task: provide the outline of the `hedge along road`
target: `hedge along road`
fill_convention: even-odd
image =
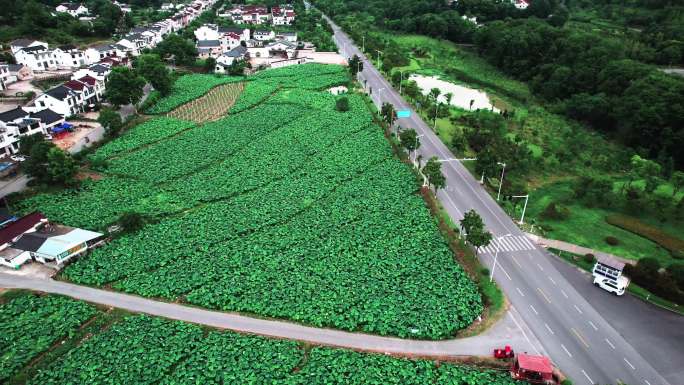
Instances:
[[[436,358],[478,355],[483,356],[492,355],[492,347],[511,344],[537,352],[541,349],[537,343],[533,344],[527,338],[529,330],[512,330],[511,325],[518,325],[519,314],[510,311],[505,319],[490,329],[483,335],[459,339],[436,341],[412,340],[312,327],[270,319],[254,318],[233,313],[226,313],[211,311],[189,306],[153,300],[131,295],[46,279],[22,276],[0,272],[0,287],[7,288],[25,289],[63,295],[88,302],[161,317],[246,333],[302,341],[311,343],[359,350],[410,356],[432,357]]]
[[[422,119],[413,110],[411,116],[397,120],[397,126],[414,128],[421,137],[421,147],[417,152],[425,159],[435,156],[445,161],[442,171],[446,178],[446,188],[439,191],[437,196],[455,223],[462,218],[464,212],[473,209],[479,213],[488,229],[494,236],[500,249],[494,277],[534,334],[541,342],[555,364],[578,384],[613,383],[623,382],[632,385],[664,385],[668,383],[638,351],[624,339],[600,313],[576,291],[551,263],[548,253],[539,247],[528,243],[525,235],[462,164],[456,158]],[[378,107],[383,103],[391,103],[396,110],[412,110],[410,105],[399,95],[346,34],[325,15],[333,30],[334,40],[345,59],[357,54],[363,60],[363,69],[358,77]],[[480,255],[482,262],[492,268],[496,246],[491,246]]]

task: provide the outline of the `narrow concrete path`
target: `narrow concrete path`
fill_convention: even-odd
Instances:
[[[523,330],[519,324],[520,316],[514,311],[509,312],[506,317],[482,335],[467,338],[437,341],[412,340],[372,335],[306,326],[277,320],[254,318],[233,313],[225,313],[148,299],[136,296],[57,281],[10,274],[0,272],[0,287],[26,289],[63,295],[89,302],[157,316],[241,332],[308,342],[316,344],[348,348],[356,350],[379,352],[411,356],[437,357],[474,355],[487,356],[491,354],[493,348],[508,344],[520,351],[538,351],[540,345],[537,341],[534,345],[526,338],[531,335],[529,330]]]
[[[600,256],[607,256],[616,259],[625,263],[634,265],[637,261],[632,260],[612,254],[577,245],[563,241],[544,238],[534,234],[526,233],[526,235],[536,243],[544,247],[548,247],[568,252],[574,254],[581,255],[592,254],[597,257]]]

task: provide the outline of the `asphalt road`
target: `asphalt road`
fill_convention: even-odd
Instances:
[[[630,295],[616,298],[610,294],[591,285],[591,275],[569,264],[557,257],[553,257],[551,262],[558,270],[594,308],[600,309],[605,318],[609,319],[612,326],[629,342],[634,346],[638,346],[640,352],[644,357],[648,357],[651,363],[660,374],[673,384],[681,383],[684,376],[684,356],[681,345],[684,340],[684,317],[670,311],[656,307]],[[658,358],[651,361],[650,357]]]
[[[315,344],[349,348],[359,350],[401,355],[439,358],[477,355],[488,356],[492,354],[490,346],[502,346],[507,343],[520,344],[526,343],[520,335],[531,331],[525,330],[521,333],[509,329],[509,325],[519,325],[518,314],[510,311],[503,320],[483,334],[467,338],[439,341],[412,340],[313,327],[277,320],[250,317],[232,313],[219,312],[173,303],[169,303],[122,293],[88,287],[42,278],[38,278],[0,272],[0,287],[27,289],[68,296],[89,302],[157,316],[242,332],[309,342]]]
[[[438,197],[449,214],[456,223],[467,210],[474,209],[481,215],[487,227],[500,242],[501,249],[494,275],[496,280],[556,365],[562,369],[576,384],[615,383],[620,381],[632,385],[645,385],[668,384],[638,350],[627,342],[606,320],[601,312],[584,299],[558,271],[545,251],[525,242],[524,234],[459,161],[446,161],[442,168],[447,181],[447,188],[438,192]],[[392,103],[397,110],[412,109],[378,72],[353,43],[335,24],[331,23],[339,50],[346,58],[356,54],[365,62],[360,79],[365,82],[367,90],[372,88],[371,97],[379,105],[385,102]],[[398,126],[415,128],[420,136],[421,146],[418,152],[425,159],[435,156],[443,160],[456,158],[430,128],[413,110],[411,117],[397,120]],[[481,254],[482,262],[492,268],[493,256],[491,252],[485,252]],[[650,359],[659,360],[659,355]]]

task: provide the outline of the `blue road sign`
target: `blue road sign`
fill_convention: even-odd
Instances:
[[[407,118],[411,116],[411,111],[409,110],[398,110],[397,113],[397,118]]]

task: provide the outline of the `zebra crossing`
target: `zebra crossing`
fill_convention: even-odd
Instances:
[[[498,246],[499,252],[514,251],[535,250],[535,245],[529,238],[525,236],[512,236],[510,237],[502,237],[497,239],[493,239],[490,244],[482,249],[483,253],[488,253],[495,254]]]

